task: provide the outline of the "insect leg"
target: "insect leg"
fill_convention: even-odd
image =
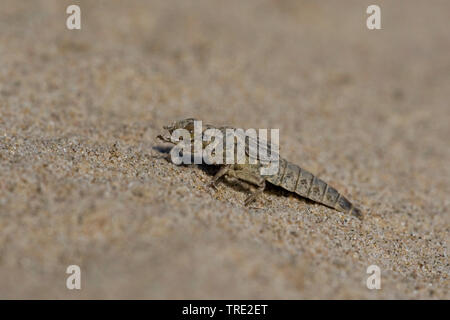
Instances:
[[[225,175],[229,171],[230,167],[230,165],[222,165],[219,170],[212,179],[208,186],[213,188],[216,189],[216,185],[218,180]]]
[[[162,136],[164,135],[158,135],[156,138],[164,142],[170,143],[173,144],[173,143],[170,136],[167,133],[166,135]]]
[[[248,185],[252,191],[249,197],[248,196],[244,203],[247,206],[252,202],[256,200],[259,195],[264,191],[265,187],[265,180],[257,172],[253,172],[249,170],[235,170],[227,172],[229,176],[233,176]],[[254,185],[258,187],[255,191]]]
[[[247,197],[244,203],[246,206],[248,205],[257,199],[263,192],[265,188],[265,181],[263,180],[262,184],[254,191]]]
[[[225,174],[225,179],[229,184],[233,184],[241,186],[244,190],[252,190],[253,186],[250,184],[235,177],[228,174],[226,176]]]

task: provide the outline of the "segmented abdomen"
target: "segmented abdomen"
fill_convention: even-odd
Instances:
[[[280,158],[278,174],[266,177],[266,180],[273,184],[295,193],[301,196],[326,205],[342,212],[350,213],[358,217],[362,217],[361,211],[335,189],[322,180],[316,177],[311,173],[304,169],[283,159]]]

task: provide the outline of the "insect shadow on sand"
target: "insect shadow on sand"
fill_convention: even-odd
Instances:
[[[315,202],[309,199],[300,196],[296,194],[280,188],[270,183],[267,183],[265,191],[266,193],[278,196],[287,198],[293,196],[298,199],[308,204],[315,204]],[[208,175],[212,177],[217,173],[219,169],[219,165],[194,164],[192,160],[192,164],[180,164],[186,167],[195,166],[197,167]],[[156,145],[151,148],[161,154],[161,156],[155,158],[162,158],[171,163],[172,163],[170,153],[171,149],[172,151],[173,146]],[[240,191],[246,191],[243,187],[237,184],[229,183],[223,181],[224,184],[231,187],[235,190]]]
[[[168,146],[158,145],[157,146],[153,146],[152,149],[159,152],[160,153],[168,155],[170,155],[170,152],[172,148],[172,146]]]

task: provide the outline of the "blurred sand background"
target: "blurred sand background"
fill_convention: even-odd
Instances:
[[[304,1],[284,0],[236,1],[185,0],[173,1],[30,1],[2,0],[0,4],[0,298],[308,298],[449,299],[449,295],[450,117],[450,57],[449,1]],[[155,139],[166,122],[193,116],[211,124],[250,128],[279,128],[282,156],[310,170],[348,196],[367,213],[363,222],[331,209],[273,189],[256,203],[263,209],[246,208],[242,204],[247,194],[221,183],[217,193],[205,186],[215,171],[193,166],[175,166],[161,158],[163,145]],[[369,31],[365,25],[367,5],[377,3],[382,9],[382,31]],[[65,286],[67,265],[78,264],[82,271],[82,291],[68,291]],[[82,13],[82,31],[66,30],[66,6],[79,3]],[[382,290],[366,289],[366,268],[374,263],[381,268]]]

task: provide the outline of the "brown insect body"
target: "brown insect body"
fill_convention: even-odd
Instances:
[[[255,200],[265,189],[266,181],[274,185],[314,201],[335,209],[341,212],[349,213],[361,219],[362,215],[361,211],[335,189],[322,180],[306,170],[278,156],[278,172],[273,175],[261,175],[260,169],[263,165],[258,158],[252,162],[249,158],[255,159],[250,157],[249,148],[246,139],[246,161],[242,164],[226,164],[220,163],[220,169],[212,180],[211,184],[213,187],[222,176],[229,182],[239,184],[243,187],[252,191],[251,195],[246,199],[245,204],[247,205]],[[192,143],[194,138],[194,119],[185,119],[164,127],[171,133],[176,129],[187,129],[191,134]],[[175,143],[167,136],[158,136],[161,140],[171,143]],[[219,129],[225,138],[226,130],[232,127],[219,127],[215,129]],[[205,125],[202,135],[206,129],[216,128],[210,125]],[[269,152],[272,152],[272,147],[268,143]],[[208,144],[203,141],[203,148]],[[257,141],[258,146],[264,141]],[[264,142],[263,146],[268,146]]]
[[[350,213],[358,217],[362,217],[361,211],[357,208],[346,198],[334,188],[330,186],[325,182],[308,171],[294,164],[289,162],[284,159],[280,159],[279,170],[276,175],[266,177],[267,181],[288,191],[293,192],[301,196],[335,209],[341,212]]]

